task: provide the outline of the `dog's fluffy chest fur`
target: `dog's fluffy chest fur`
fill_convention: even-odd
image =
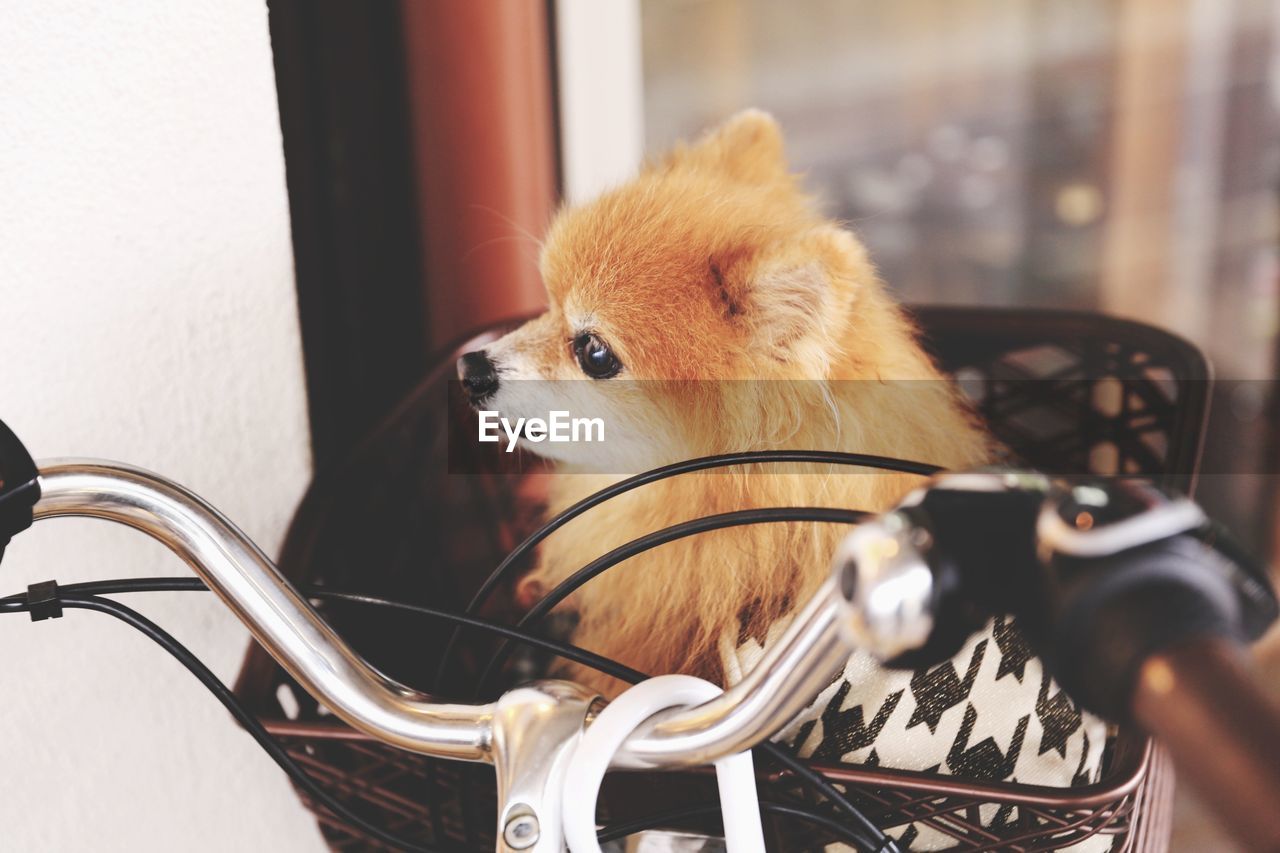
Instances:
[[[792,607],[805,600],[826,577],[837,542],[849,530],[843,525],[807,522],[754,524],[704,533],[670,542],[634,557],[586,585],[572,601],[581,617],[574,639],[583,646],[649,673],[680,671],[723,681],[719,649],[725,635],[762,634]],[[602,505],[560,531],[545,543],[533,581],[553,586],[600,554],[654,531],[704,516],[763,507],[826,507],[883,512],[921,481],[920,477],[859,467],[784,465],[743,466],[684,475],[647,485]],[[838,431],[830,418],[816,417],[822,437],[801,430],[788,436],[786,447],[838,449],[901,457],[955,468],[984,460],[988,447],[944,383],[936,380],[902,385],[856,381],[831,383],[824,396],[838,407]],[[618,478],[583,474],[557,476],[552,489],[552,512],[562,509]],[[588,672],[575,670],[574,675],[610,692],[619,686]]]

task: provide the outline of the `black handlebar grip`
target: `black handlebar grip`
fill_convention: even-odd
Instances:
[[[33,508],[41,495],[37,467],[29,452],[13,432],[4,422],[0,420],[0,559],[12,537],[31,526],[33,519]]]

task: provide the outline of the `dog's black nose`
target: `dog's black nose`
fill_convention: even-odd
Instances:
[[[465,353],[457,362],[458,375],[472,402],[479,402],[490,396],[497,390],[499,382],[495,365],[484,350]]]

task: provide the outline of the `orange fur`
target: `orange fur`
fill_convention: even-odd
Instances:
[[[988,460],[991,446],[971,414],[917,344],[911,323],[885,290],[856,237],[820,215],[786,167],[780,130],[769,116],[747,111],[696,143],[649,165],[635,180],[556,218],[545,244],[541,267],[552,305],[546,315],[513,332],[497,350],[523,359],[540,379],[583,379],[566,342],[585,321],[614,347],[626,369],[619,379],[653,380],[646,405],[654,405],[653,421],[677,437],[655,451],[654,463],[712,453],[780,447],[833,449],[883,454],[959,468]],[[827,574],[831,553],[846,529],[821,524],[762,524],[687,538],[640,555],[585,586],[570,602],[581,612],[575,641],[649,673],[684,671],[718,680],[721,676],[717,647],[723,636],[738,637],[741,624],[757,633],[815,590]],[[911,476],[790,466],[786,471],[764,467],[678,477],[642,488],[598,508],[548,539],[524,591],[554,584],[607,550],[651,531],[699,516],[752,507],[802,505],[884,510],[920,480]],[[619,477],[578,472],[570,461],[553,482],[552,512]],[[619,685],[577,669],[571,675],[612,694]],[[859,380],[823,385],[817,382],[734,380]],[[659,403],[683,400],[675,412]]]

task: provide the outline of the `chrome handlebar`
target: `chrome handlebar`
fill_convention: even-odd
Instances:
[[[345,723],[379,740],[413,752],[451,759],[503,764],[503,757],[495,754],[495,719],[502,719],[502,701],[481,705],[443,704],[376,671],[344,642],[247,536],[201,497],[158,475],[122,464],[89,460],[56,460],[40,464],[41,497],[34,509],[35,520],[72,516],[96,518],[123,524],[152,536],[184,560],[246,625],[260,644],[309,692]],[[703,706],[660,714],[628,740],[614,761],[617,767],[668,768],[705,764],[760,743],[798,714],[840,669],[849,652],[837,629],[837,604],[831,583],[827,582],[745,679]]]
[[[1059,598],[1071,601],[1071,628],[1100,614],[1117,567],[1105,559],[1117,549],[1131,548],[1129,579],[1155,584],[1161,595],[1141,595],[1148,617],[1128,620],[1141,639],[1123,644],[1140,657],[1185,640],[1167,631],[1169,606],[1173,580],[1238,641],[1256,638],[1276,618],[1277,602],[1260,569],[1246,573],[1231,548],[1211,559],[1207,542],[1191,535],[1204,516],[1154,491],[1079,489],[1050,496],[1044,478],[986,472],[946,476],[848,536],[836,555],[834,578],[824,585],[745,679],[706,704],[659,714],[632,735],[613,760],[619,768],[669,768],[708,763],[759,744],[803,710],[840,669],[853,645],[883,660],[901,653],[952,654],[943,647],[970,633],[978,610],[944,625],[934,619],[947,613],[938,596],[959,594],[952,559],[974,565],[996,560],[1014,568],[1051,562]],[[340,719],[375,738],[416,753],[495,765],[499,803],[499,851],[559,853],[564,759],[589,721],[599,698],[568,682],[542,682],[518,688],[487,705],[445,704],[382,675],[350,649],[245,534],[201,498],[163,478],[129,466],[93,461],[58,461],[41,466],[35,520],[77,515],[114,521],[147,533],[179,555],[227,603],[277,661]],[[1209,791],[1222,791],[1221,779],[1243,777],[1255,799],[1226,799],[1224,809],[1253,845],[1270,846],[1280,829],[1255,802],[1269,802],[1280,784],[1270,752],[1259,751],[1260,732],[1274,732],[1276,715],[1254,684],[1228,678],[1229,694],[1253,690],[1252,716],[1226,715],[1227,722],[1258,724],[1232,745],[1241,761],[1221,763]],[[1162,676],[1160,696],[1137,709],[1145,724],[1200,757],[1204,750],[1203,721],[1226,707],[1205,705],[1168,723],[1169,670]],[[1046,506],[1069,521],[1089,517],[1085,533],[1012,537],[1008,553],[990,550],[1016,515],[1018,529],[1044,528]],[[1058,651],[1059,678],[1071,673],[1069,652],[1086,661],[1107,657],[1061,639],[1061,626],[1035,624],[1042,643]],[[1122,711],[1135,691],[1125,679],[1107,681],[1093,666],[1075,689],[1105,709],[1106,693],[1090,693],[1090,684],[1110,685]],[[1001,600],[1006,575],[970,577],[977,599]],[[1203,643],[1212,620],[1194,621],[1178,629]],[[948,540],[936,565],[926,555],[942,536]],[[1221,698],[1220,680],[1191,699]],[[1203,564],[1213,570],[1192,576],[1182,569]],[[1220,664],[1211,656],[1198,660],[1199,669]],[[1084,635],[1110,637],[1112,632],[1089,629]],[[1151,644],[1150,625],[1164,646]],[[974,523],[985,517],[996,529]]]

